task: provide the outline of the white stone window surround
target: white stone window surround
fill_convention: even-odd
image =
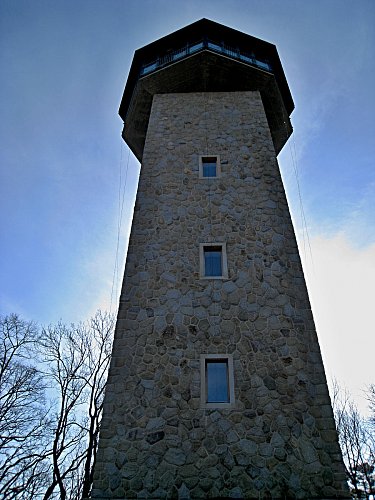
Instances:
[[[235,403],[234,390],[234,379],[233,358],[233,354],[201,354],[200,359],[200,371],[201,393],[201,408],[212,409],[225,409],[234,407]],[[222,361],[227,363],[228,375],[228,388],[229,402],[207,402],[207,361]]]
[[[200,279],[228,279],[228,268],[227,259],[226,242],[208,242],[206,243],[199,243],[199,255],[200,275]],[[219,276],[206,276],[205,269],[205,249],[211,247],[221,247],[221,256],[222,260],[221,262],[222,274]]]
[[[200,155],[199,156],[199,178],[202,179],[215,179],[221,177],[221,168],[220,155],[212,154],[202,154]],[[216,175],[214,176],[204,176],[203,173],[203,167],[204,159],[215,159],[216,161]]]

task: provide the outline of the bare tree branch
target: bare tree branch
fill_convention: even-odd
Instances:
[[[338,434],[347,474],[348,480],[355,498],[368,498],[375,493],[374,482],[375,478],[374,474],[375,464],[375,441],[373,431],[369,423],[360,414],[357,408],[350,398],[347,392],[341,390],[336,382],[333,383],[333,406]]]
[[[44,479],[48,471],[48,466],[45,462],[45,458],[48,453],[49,419],[49,413],[45,400],[45,385],[42,374],[33,361],[35,357],[35,346],[39,338],[38,329],[34,323],[21,320],[16,314],[0,318],[0,498],[30,498],[41,490]]]
[[[0,352],[0,500],[35,498],[69,500],[80,500],[89,496],[92,483],[101,420],[104,391],[110,356],[114,324],[113,316],[99,311],[89,322],[67,326],[62,323],[44,329],[40,332],[34,323],[22,321],[15,314],[1,319]]]
[[[101,418],[104,388],[109,363],[114,323],[113,316],[99,312],[89,322],[67,327],[62,324],[44,330],[41,344],[44,355],[44,362],[47,366],[46,373],[56,396],[56,411],[52,452],[52,472],[50,483],[45,492],[44,500],[49,500],[57,487],[62,500],[69,498],[74,499],[89,496],[93,478],[92,471],[96,456],[96,451]]]

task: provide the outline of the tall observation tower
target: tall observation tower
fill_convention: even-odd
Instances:
[[[292,132],[289,116],[294,106],[275,45],[203,19],[142,48],[135,53],[120,108],[124,123],[123,138],[142,164],[108,380],[92,498],[161,499],[241,498],[246,499],[309,499],[348,498],[345,476],[318,342],[292,224],[276,157]]]

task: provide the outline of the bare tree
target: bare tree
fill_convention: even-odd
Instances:
[[[371,384],[368,389],[367,392],[367,398],[369,403],[369,407],[372,414],[371,417],[372,424],[375,426],[375,384]]]
[[[351,487],[352,493],[355,498],[368,498],[375,493],[374,483],[375,455],[375,440],[370,423],[361,416],[357,408],[346,391],[342,392],[336,382],[334,382],[333,399],[333,406],[340,444],[345,464],[348,481]]]
[[[87,451],[84,462],[84,469],[82,491],[82,498],[88,497],[93,481],[93,470],[96,460],[97,447],[103,408],[104,393],[112,348],[113,333],[115,324],[113,315],[98,313],[91,321],[91,338],[89,354],[86,360],[87,376],[87,394],[88,396],[86,429]]]
[[[8,499],[17,498],[34,498],[41,490],[48,471],[48,465],[44,460],[48,453],[49,419],[48,411],[45,404],[45,386],[43,378],[34,361],[35,357],[34,347],[38,339],[38,329],[34,323],[21,320],[16,314],[0,318],[0,498]]]
[[[43,499],[53,498],[57,490],[61,499],[78,500],[89,495],[93,479],[92,472],[96,457],[96,451],[102,413],[103,396],[110,356],[114,323],[113,316],[99,312],[88,322],[68,327],[60,323],[56,326],[47,328],[43,332],[41,343],[46,370],[45,375],[50,381],[50,390],[53,396],[56,409],[53,422],[53,441],[51,453],[52,471]]]
[[[105,384],[110,357],[114,322],[113,315],[99,312],[89,322],[68,326],[61,323],[39,331],[34,323],[22,321],[15,314],[0,319],[0,499],[28,499],[33,498],[79,500],[89,495],[93,479],[93,467],[95,463]]]

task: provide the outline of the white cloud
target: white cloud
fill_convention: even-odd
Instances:
[[[366,247],[357,248],[349,241],[343,232],[329,237],[319,235],[311,238],[313,264],[305,258],[304,270],[317,329],[328,381],[335,377],[348,388],[362,411],[366,411],[366,400],[363,392],[370,383],[375,383],[374,371],[375,331],[373,316],[375,305],[374,301],[375,267],[375,243]]]

